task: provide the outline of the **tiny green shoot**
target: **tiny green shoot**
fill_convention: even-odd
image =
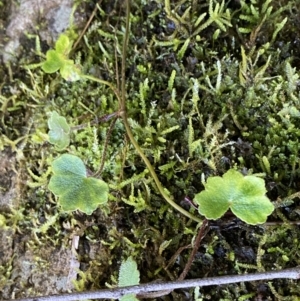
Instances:
[[[48,50],[46,54],[46,61],[43,62],[41,67],[45,73],[53,73],[59,70],[61,75],[65,80],[70,81],[76,81],[80,79],[80,68],[75,64],[73,60],[67,59],[72,47],[72,43],[66,34],[61,34],[55,44],[55,49]]]

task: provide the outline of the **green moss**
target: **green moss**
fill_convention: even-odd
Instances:
[[[221,175],[233,166],[246,173],[265,173],[269,199],[275,201],[299,190],[298,128],[299,93],[298,32],[299,5],[297,1],[285,1],[281,8],[279,2],[269,0],[263,6],[256,1],[227,4],[223,1],[154,1],[150,2],[131,0],[131,26],[126,62],[126,100],[129,122],[134,135],[166,189],[179,205],[185,206],[185,196],[190,198],[203,189],[202,180],[211,175]],[[165,204],[142,160],[127,138],[122,120],[118,119],[110,133],[109,126],[111,119],[105,122],[106,117],[119,109],[118,100],[109,87],[85,80],[74,83],[66,82],[56,75],[45,75],[38,69],[27,70],[11,68],[12,77],[2,81],[0,100],[0,148],[3,153],[11,149],[17,158],[15,168],[18,205],[11,212],[1,213],[5,218],[5,225],[28,236],[28,247],[33,250],[47,246],[67,245],[68,240],[74,235],[80,235],[79,252],[84,268],[78,288],[82,289],[101,287],[115,275],[123,256],[135,253],[144,283],[158,278],[168,280],[170,271],[177,277],[188,259],[189,250],[182,251],[169,270],[165,268],[176,251],[189,244],[196,228],[184,217]],[[299,265],[297,250],[299,238],[297,232],[288,222],[298,219],[297,207],[291,203],[285,203],[271,219],[285,218],[286,222],[283,226],[276,225],[268,230],[241,225],[227,230],[229,222],[227,217],[213,225],[200,248],[189,277],[245,272],[252,267],[268,270]],[[103,213],[99,210],[89,217],[77,213],[69,214],[62,213],[53,196],[47,189],[51,163],[60,153],[47,142],[47,112],[55,111],[66,119],[71,128],[71,142],[67,151],[83,159],[91,175],[99,170],[104,151],[106,155],[100,177],[110,185],[112,200]],[[124,7],[118,2],[104,1],[78,47],[73,51],[72,58],[83,67],[81,71],[112,83],[119,89],[121,81],[121,64],[125,22]],[[208,298],[242,300],[256,293],[254,284],[236,284],[221,290],[207,288],[199,290]],[[272,288],[266,288],[269,294],[276,292],[282,296],[297,296],[296,282],[274,281]],[[28,49],[27,56],[21,59],[23,66],[38,62]],[[254,258],[241,255],[241,251],[250,246]],[[160,247],[166,241],[172,241],[160,254]],[[0,269],[0,281],[7,278]],[[279,29],[286,16],[288,21]],[[183,236],[176,240],[178,232]]]

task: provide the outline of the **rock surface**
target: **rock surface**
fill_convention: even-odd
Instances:
[[[39,33],[38,34],[41,40],[45,41],[49,44],[56,40],[58,36],[70,26],[70,19],[72,14],[73,4],[73,0],[21,0],[18,6],[15,4],[11,5],[9,16],[9,22],[5,32],[6,37],[8,37],[8,41],[4,46],[2,58],[4,63],[15,60],[18,55],[20,54],[22,47],[20,40],[24,34],[28,33],[33,34]],[[75,24],[81,23],[84,18],[78,15],[75,18]]]

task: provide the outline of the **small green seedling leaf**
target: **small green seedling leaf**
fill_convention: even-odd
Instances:
[[[72,44],[73,44],[70,40],[68,36],[64,34],[61,34],[55,44],[55,48],[56,52],[61,54],[66,57],[68,56],[72,48]]]
[[[132,257],[130,257],[125,261],[123,261],[120,267],[119,273],[118,286],[121,287],[135,285],[139,284],[140,278],[140,276],[139,271],[138,271],[136,262],[134,261]]]
[[[57,71],[63,66],[64,62],[64,58],[58,53],[54,50],[48,50],[46,54],[46,61],[42,64],[42,68],[45,73],[53,73]]]
[[[70,141],[70,128],[66,121],[66,119],[58,114],[58,113],[54,111],[50,113],[50,117],[48,120],[48,126],[50,130],[48,134],[49,138],[49,143],[54,144],[57,150],[62,150],[66,148],[69,145]]]
[[[137,268],[137,264],[136,263],[131,256],[127,260],[122,262],[119,272],[118,286],[121,287],[134,285],[138,285],[140,281],[140,274]],[[119,300],[122,301],[138,301],[134,294],[129,294],[124,296]]]
[[[86,169],[82,160],[74,155],[64,154],[52,162],[53,175],[50,180],[48,187],[53,193],[59,197],[59,203],[64,211],[70,211],[79,210],[89,215],[93,213],[99,204],[103,204],[107,202],[108,198],[108,186],[104,181],[94,178],[86,176]]]
[[[62,67],[60,69],[61,76],[66,80],[71,82],[76,81],[80,79],[80,68],[76,65],[75,65],[73,60],[66,60]]]
[[[197,194],[196,195],[194,201],[199,204],[199,213],[203,215],[208,219],[218,219],[229,209],[239,218],[248,224],[254,225],[264,223],[269,215],[273,212],[274,206],[265,195],[267,191],[266,190],[264,180],[252,175],[244,176],[233,168],[225,173],[222,178],[218,176],[208,178],[207,182],[205,185],[205,190]]]
[[[68,57],[72,47],[72,43],[66,34],[61,34],[55,45],[55,50],[52,49],[46,52],[46,61],[42,63],[41,67],[42,67],[43,71],[47,73],[53,73],[59,70],[62,76],[65,80],[72,81],[76,81],[80,79],[80,68],[76,65],[75,65],[73,60],[69,60]]]

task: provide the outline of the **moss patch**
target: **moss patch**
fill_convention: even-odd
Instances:
[[[246,225],[228,213],[221,219],[210,223],[210,229],[198,251],[188,277],[202,277],[286,268],[299,265],[298,247],[299,243],[297,195],[299,189],[298,130],[299,108],[299,62],[297,58],[299,31],[295,30],[300,10],[298,1],[268,1],[261,5],[253,1],[226,2],[222,1],[146,1],[132,0],[130,17],[131,25],[126,61],[126,104],[129,124],[138,143],[149,160],[166,190],[179,205],[197,214],[187,201],[203,189],[202,180],[210,176],[222,175],[233,166],[245,174],[260,174],[266,181],[268,196],[277,208],[265,225],[258,227]],[[45,279],[59,278],[55,265],[56,257],[67,253],[64,268],[68,269],[73,259],[81,263],[74,287],[79,291],[104,287],[105,283],[116,284],[121,260],[130,256],[136,259],[141,273],[141,283],[157,279],[168,280],[177,278],[187,261],[190,253],[189,245],[196,232],[196,224],[165,203],[145,165],[126,135],[123,123],[119,118],[110,129],[110,124],[119,107],[118,100],[109,87],[85,80],[73,83],[64,81],[58,74],[46,75],[38,68],[28,70],[24,68],[41,60],[29,42],[26,50],[18,62],[2,67],[10,76],[2,77],[0,100],[0,146],[4,176],[1,180],[1,204],[8,203],[6,207],[1,206],[0,229],[3,233],[1,244],[7,245],[0,268],[0,290],[4,299],[48,293]],[[64,116],[71,128],[70,145],[65,151],[82,158],[90,175],[97,173],[102,164],[100,176],[110,187],[110,200],[104,208],[99,208],[90,216],[78,212],[64,213],[47,187],[52,161],[62,153],[48,143],[47,113],[54,111]],[[121,65],[125,23],[125,4],[121,1],[102,1],[83,38],[70,55],[84,72],[109,82],[121,89]],[[202,300],[241,300],[249,298],[299,298],[296,281],[276,280],[271,283],[253,283],[229,285],[225,287],[200,289]],[[174,293],[175,300],[192,300],[192,291]],[[19,258],[26,259],[30,267],[25,275]],[[77,249],[69,244],[75,237],[80,237]],[[66,289],[53,284],[51,294]],[[68,32],[75,40],[79,30],[73,28]],[[10,241],[4,240],[9,233]],[[95,4],[87,2],[87,7]]]

